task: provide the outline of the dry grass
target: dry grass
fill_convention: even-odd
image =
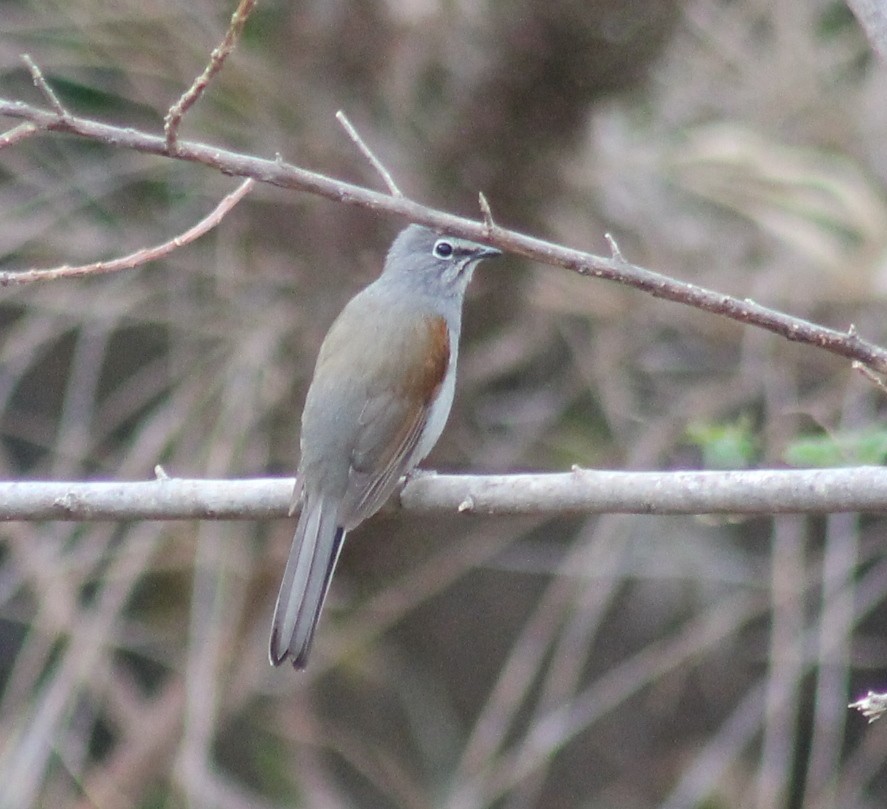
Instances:
[[[883,683],[884,522],[855,516],[710,524],[675,518],[420,521],[381,516],[358,532],[346,551],[308,673],[269,669],[265,648],[271,607],[292,530],[291,524],[6,525],[0,533],[0,807],[355,806],[438,807],[872,807],[884,804],[883,728],[846,713],[849,697]],[[511,8],[402,2],[383,4],[260,4],[233,59],[185,121],[182,134],[377,184],[378,180],[332,116],[343,106],[406,193],[475,214],[476,191],[485,190],[498,220],[606,252],[603,233],[612,230],[629,260],[840,327],[853,321],[866,337],[885,344],[885,76],[840,2],[688,0],[684,3],[517,3]],[[163,263],[118,276],[4,291],[0,306],[0,463],[7,478],[145,478],[159,462],[172,474],[223,477],[292,471],[296,463],[298,414],[318,343],[341,303],[374,274],[397,222],[272,189],[257,189],[215,232]],[[801,433],[876,425],[881,394],[834,358],[625,290],[514,262],[480,274],[470,299],[457,404],[433,465],[481,471],[598,466],[661,468],[699,464],[687,425],[747,423],[759,449],[750,462],[772,465]],[[94,261],[165,240],[196,220],[234,185],[204,170],[41,136],[0,151],[0,261],[5,269]],[[161,129],[164,112],[202,67],[233,9],[207,2],[103,3],[30,1],[2,11],[0,93],[36,98],[18,54],[30,51],[68,106],[112,121]],[[632,85],[661,39],[663,48],[640,90]]]

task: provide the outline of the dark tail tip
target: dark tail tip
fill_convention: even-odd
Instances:
[[[269,646],[269,659],[272,666],[277,667],[281,665],[286,659],[288,655],[288,649],[281,646],[279,634],[275,625],[272,630]]]
[[[272,666],[278,666],[291,657],[294,669],[301,670],[307,666],[313,639],[345,535],[345,529],[335,523],[336,511],[328,515],[321,512],[320,520],[306,521],[304,512],[297,527],[293,545],[281,585],[272,625],[269,647],[269,659]]]
[[[278,667],[284,663],[288,658],[292,657],[292,665],[295,670],[299,671],[304,670],[307,666],[310,648],[310,646],[304,647],[297,655],[293,655],[292,650],[287,647],[281,648],[278,636],[276,632],[272,634],[269,650],[269,659],[272,666]]]

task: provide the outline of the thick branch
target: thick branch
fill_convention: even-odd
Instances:
[[[64,116],[20,102],[0,99],[0,115],[28,121],[45,130],[68,133],[116,147],[199,163],[231,175],[250,177],[261,182],[312,193],[337,201],[401,215],[413,221],[447,230],[455,235],[496,245],[504,250],[547,264],[566,268],[581,274],[607,279],[645,291],[655,296],[692,306],[771,331],[790,340],[820,347],[830,352],[862,364],[880,373],[887,373],[887,350],[860,338],[852,327],[846,332],[828,329],[762,306],[748,299],[739,299],[671,278],[626,262],[619,254],[606,258],[571,249],[505,229],[495,224],[470,220],[427,207],[405,198],[377,192],[287,164],[281,160],[267,160],[193,142],[179,141],[172,152],[163,137],[105,124],[68,114]]]
[[[887,512],[887,467],[858,467],[837,469],[674,472],[620,472],[577,469],[569,473],[475,476],[419,473],[404,483],[400,496],[400,507],[414,513],[543,514],[605,513],[661,514],[730,514],[761,515],[779,513]],[[140,482],[0,482],[0,520],[14,520],[245,519],[286,518],[294,483],[293,479],[207,480],[169,478]]]

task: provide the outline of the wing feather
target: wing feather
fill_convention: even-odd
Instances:
[[[410,334],[401,356],[406,358],[392,374],[380,375],[378,383],[371,386],[359,419],[360,426],[352,452],[348,486],[343,508],[349,527],[376,512],[391,494],[401,476],[410,470],[419,459],[414,455],[427,423],[430,409],[440,390],[448,370],[450,357],[449,332],[445,319],[436,316],[423,318],[414,333]],[[398,379],[398,385],[384,384],[386,379]]]

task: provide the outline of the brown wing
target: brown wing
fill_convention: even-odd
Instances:
[[[418,319],[414,328],[403,331],[390,347],[385,364],[375,376],[359,419],[360,427],[351,455],[348,491],[343,506],[343,514],[350,524],[355,524],[378,510],[391,493],[400,477],[412,468],[414,451],[426,425],[429,408],[440,390],[447,372],[450,355],[449,330],[445,320],[437,315]],[[391,385],[390,380],[397,380],[397,385]]]

